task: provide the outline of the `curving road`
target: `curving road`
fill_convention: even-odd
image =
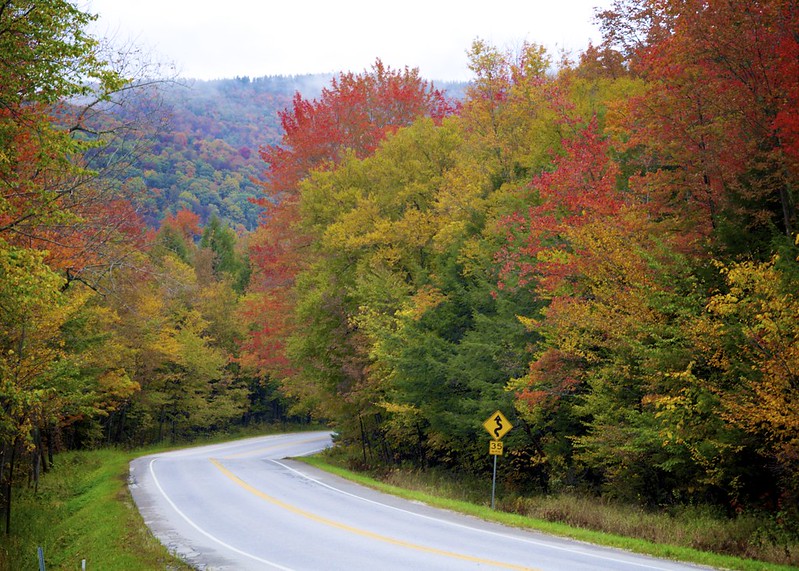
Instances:
[[[330,445],[329,432],[309,432],[261,437],[149,456],[132,461],[130,486],[133,497],[148,526],[161,541],[199,570],[234,571],[282,569],[299,570],[465,570],[469,569],[663,571],[697,569],[690,565],[655,559],[494,524],[379,493],[285,458],[311,454]]]

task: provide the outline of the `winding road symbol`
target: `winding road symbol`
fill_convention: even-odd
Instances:
[[[503,426],[502,421],[502,417],[498,414],[495,418],[496,427],[493,432],[494,434],[495,439],[499,439],[500,437],[500,433],[502,430]]]
[[[502,413],[502,412],[498,410],[490,416],[483,424],[485,428],[494,440],[500,440],[513,426]]]

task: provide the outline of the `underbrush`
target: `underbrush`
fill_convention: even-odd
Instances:
[[[555,496],[511,497],[501,499],[497,504],[498,509],[532,518],[639,539],[661,544],[689,547],[697,550],[785,565],[799,565],[799,541],[781,532],[770,517],[759,514],[743,514],[731,519],[717,513],[712,508],[704,506],[686,506],[675,508],[667,512],[656,512],[633,506],[615,504],[596,498],[565,494]]]

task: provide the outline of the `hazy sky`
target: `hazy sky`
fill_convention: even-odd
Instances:
[[[470,80],[466,53],[474,39],[480,38],[501,49],[518,47],[524,40],[544,45],[554,53],[563,48],[573,51],[584,50],[590,38],[597,44],[600,35],[593,21],[594,6],[609,6],[611,0],[408,0],[390,3],[362,0],[260,0],[84,0],[78,5],[100,17],[92,31],[98,36],[113,36],[119,41],[131,40],[160,59],[175,64],[181,76],[202,79],[226,78],[240,76],[288,75],[348,71],[359,72],[370,67],[377,57],[393,68],[418,67],[423,78],[434,80]]]

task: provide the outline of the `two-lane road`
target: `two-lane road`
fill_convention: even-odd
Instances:
[[[303,570],[401,570],[488,569],[666,571],[697,569],[689,565],[655,559],[494,524],[375,492],[285,458],[310,454],[331,445],[329,432],[310,432],[261,437],[143,457],[131,463],[131,492],[146,522],[160,540],[198,569],[234,571],[280,569]]]

